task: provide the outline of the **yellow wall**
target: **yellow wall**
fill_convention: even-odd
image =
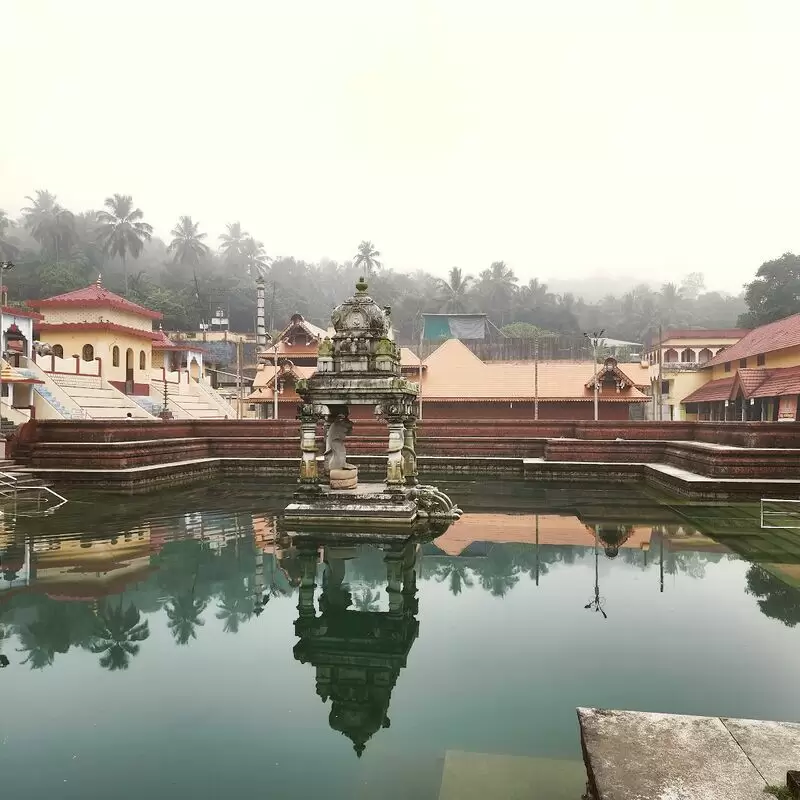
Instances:
[[[129,347],[133,350],[134,382],[140,384],[149,384],[152,353],[152,342],[129,335],[114,332],[90,331],[80,332],[65,332],[53,331],[46,334],[46,342],[52,346],[61,344],[65,358],[81,354],[84,344],[91,344],[94,348],[94,356],[102,358],[102,377],[109,381],[122,382],[126,381],[126,351]],[[116,345],[120,350],[119,367],[113,367],[112,348]],[[139,354],[143,349],[145,353],[145,371],[139,370]],[[40,363],[47,369],[47,360],[43,359]]]
[[[43,311],[46,323],[111,322],[117,324],[148,331],[152,331],[152,322],[149,318],[109,308],[45,308]]]
[[[759,365],[756,356],[749,357],[746,364],[747,368],[772,368],[800,366],[800,345],[764,354],[766,363]],[[732,377],[740,367],[739,359],[730,362],[730,369],[727,373],[723,364],[715,366],[711,369],[709,379],[716,379],[728,377]]]

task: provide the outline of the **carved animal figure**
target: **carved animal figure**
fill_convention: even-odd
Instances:
[[[346,459],[345,438],[352,432],[353,424],[346,416],[336,415],[329,424],[326,437],[326,449],[324,455],[325,465],[329,472],[336,469],[355,470],[357,466],[347,463]]]

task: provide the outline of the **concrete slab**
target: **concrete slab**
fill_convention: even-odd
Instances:
[[[585,789],[585,773],[580,760],[552,759],[507,755],[446,751],[439,800],[534,800],[577,800]]]
[[[578,712],[585,763],[590,782],[599,800],[763,800],[766,782],[720,718],[579,708]],[[796,751],[800,753],[800,734]]]
[[[784,785],[788,770],[800,768],[800,724],[783,722],[722,718],[723,723],[767,783],[771,785]]]

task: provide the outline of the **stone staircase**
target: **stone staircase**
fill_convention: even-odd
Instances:
[[[204,396],[201,392],[195,393],[190,385],[168,383],[168,407],[176,419],[221,419],[227,413],[215,403],[212,398]],[[151,391],[150,398],[160,409],[163,405],[164,381],[153,379],[151,383]],[[235,417],[235,412],[231,409],[230,419]]]
[[[39,395],[51,406],[56,410],[63,419],[87,419],[89,415],[80,409],[69,408],[59,401],[55,396],[48,388],[46,384],[33,384],[33,390]],[[26,377],[38,380],[40,380],[40,374],[31,369],[21,367],[17,367],[15,371]]]
[[[101,419],[106,420],[127,418],[129,414],[134,418],[150,419],[153,415],[131,397],[124,394],[98,376],[52,374],[50,378],[92,419]]]

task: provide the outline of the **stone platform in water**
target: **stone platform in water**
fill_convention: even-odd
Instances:
[[[589,784],[597,800],[763,800],[765,786],[785,786],[787,771],[797,768],[800,763],[800,724],[766,721],[579,708],[578,713],[582,746]]]
[[[452,505],[451,501],[434,487],[425,486],[411,487],[390,487],[383,483],[362,483],[353,489],[334,489],[320,485],[318,494],[296,494],[295,500],[284,509],[281,527],[286,531],[315,529],[332,533],[341,533],[354,536],[373,536],[377,531],[384,535],[406,537],[417,534],[422,535],[428,530],[442,530],[460,516],[460,510]]]

